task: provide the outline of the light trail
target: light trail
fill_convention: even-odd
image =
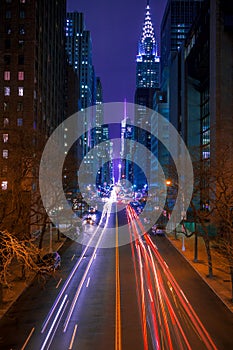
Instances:
[[[96,252],[99,246],[106,229],[110,215],[111,209],[111,205],[108,204],[108,206],[105,212],[106,215],[107,213],[107,219],[104,227],[99,237],[95,247],[88,264],[80,282],[74,297],[70,308],[66,319],[64,325],[63,332],[65,333],[66,331],[72,315],[76,304],[78,299],[84,283],[87,275],[95,258]],[[112,204],[112,202],[109,203]]]
[[[162,278],[156,271],[154,260],[156,258],[167,280],[170,284],[169,290],[176,295],[188,317],[188,319],[199,338],[208,350],[215,350],[217,349],[211,338],[181,289],[171,273],[167,264],[162,258],[156,245],[152,241],[148,234],[144,232],[144,228],[138,216],[134,212],[132,208],[128,206],[127,211],[127,215],[129,227],[131,227],[134,235],[136,250],[138,253],[138,262],[140,273],[142,301],[145,302],[145,295],[142,294],[142,266],[145,274],[144,279],[145,279],[144,284],[148,285],[147,292],[149,297],[152,316],[153,318],[153,311],[151,299],[156,300],[152,293],[151,282],[154,279],[155,287],[155,291],[158,295],[157,313],[160,325],[162,321],[166,334],[164,340],[168,341],[168,348],[173,349],[172,341],[169,328],[170,329],[167,317],[171,318],[174,334],[176,334],[176,346],[178,345],[179,349],[187,349],[191,350],[191,346],[186,336],[183,328],[168,297]],[[132,256],[134,257],[133,250],[131,246]],[[139,233],[138,229],[139,227],[142,233]],[[158,349],[158,345],[156,343],[156,349]],[[153,277],[150,275],[153,271]],[[142,234],[145,239],[142,239]],[[150,266],[152,270],[150,273]],[[142,326],[144,328],[144,321]]]
[[[90,247],[90,245],[94,238],[98,230],[98,226],[97,228],[94,232],[93,235],[88,242],[87,245],[83,251],[77,262],[74,266],[70,274],[59,293],[55,301],[46,318],[42,326],[41,333],[43,334],[47,327],[49,322],[53,315],[58,304],[66,290],[76,271],[84,258],[87,251]],[[99,227],[102,222],[104,217],[102,213],[101,219],[99,225]]]
[[[55,325],[60,313],[62,309],[64,304],[65,304],[67,298],[67,294],[66,294],[63,300],[55,317],[53,322],[47,335],[40,349],[40,350],[44,350],[49,338],[52,331]]]

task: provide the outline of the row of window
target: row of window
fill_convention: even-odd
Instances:
[[[11,87],[7,86],[5,86],[4,89],[4,96],[10,96],[11,94]],[[19,87],[18,86],[17,91],[18,96],[24,96],[24,87]]]
[[[17,106],[16,111],[18,112],[23,111],[24,107],[23,102],[17,102]],[[4,112],[6,112],[10,110],[10,103],[5,101],[3,103],[3,108]]]
[[[9,125],[9,118],[6,118],[6,116],[3,120],[3,125],[6,129]],[[23,124],[23,118],[17,118],[17,126],[22,126]]]
[[[4,80],[6,81],[10,81],[11,77],[11,72],[9,71],[4,71]],[[20,81],[24,81],[24,71],[19,71],[18,74],[18,80]]]

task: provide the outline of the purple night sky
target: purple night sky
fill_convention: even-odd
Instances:
[[[125,98],[130,102],[134,102],[134,98],[136,74],[136,65],[135,61],[137,52],[138,42],[140,37],[145,14],[146,0],[118,0],[114,1],[108,0],[100,0],[96,1],[90,0],[67,0],[67,11],[70,12],[74,11],[83,12],[87,30],[90,30],[92,38],[93,60],[96,75],[100,77],[102,81],[104,102],[123,102]],[[160,25],[167,0],[150,0],[151,15],[157,39],[159,39],[160,33]]]

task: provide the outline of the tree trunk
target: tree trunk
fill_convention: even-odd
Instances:
[[[22,280],[26,280],[26,271],[25,266],[26,265],[22,264],[21,271],[21,278]]]
[[[231,265],[230,269],[231,283],[231,301],[233,304],[233,268]]]
[[[208,275],[206,275],[210,278],[214,277],[213,276],[212,258],[211,251],[209,241],[209,239],[207,237],[203,236],[204,241],[207,255],[208,269]]]
[[[40,239],[39,244],[39,249],[42,249],[42,247],[44,235],[46,231],[46,224],[47,226],[46,222],[46,220],[43,224],[41,231]]]
[[[4,304],[3,303],[3,286],[1,282],[0,284],[0,305]]]

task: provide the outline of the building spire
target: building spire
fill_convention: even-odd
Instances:
[[[149,55],[148,49],[150,53],[157,56],[157,45],[155,37],[154,30],[152,23],[150,10],[149,1],[150,0],[147,0],[147,4],[145,12],[145,16],[142,30],[141,39],[139,45],[139,56],[143,54],[146,54],[146,50]]]

